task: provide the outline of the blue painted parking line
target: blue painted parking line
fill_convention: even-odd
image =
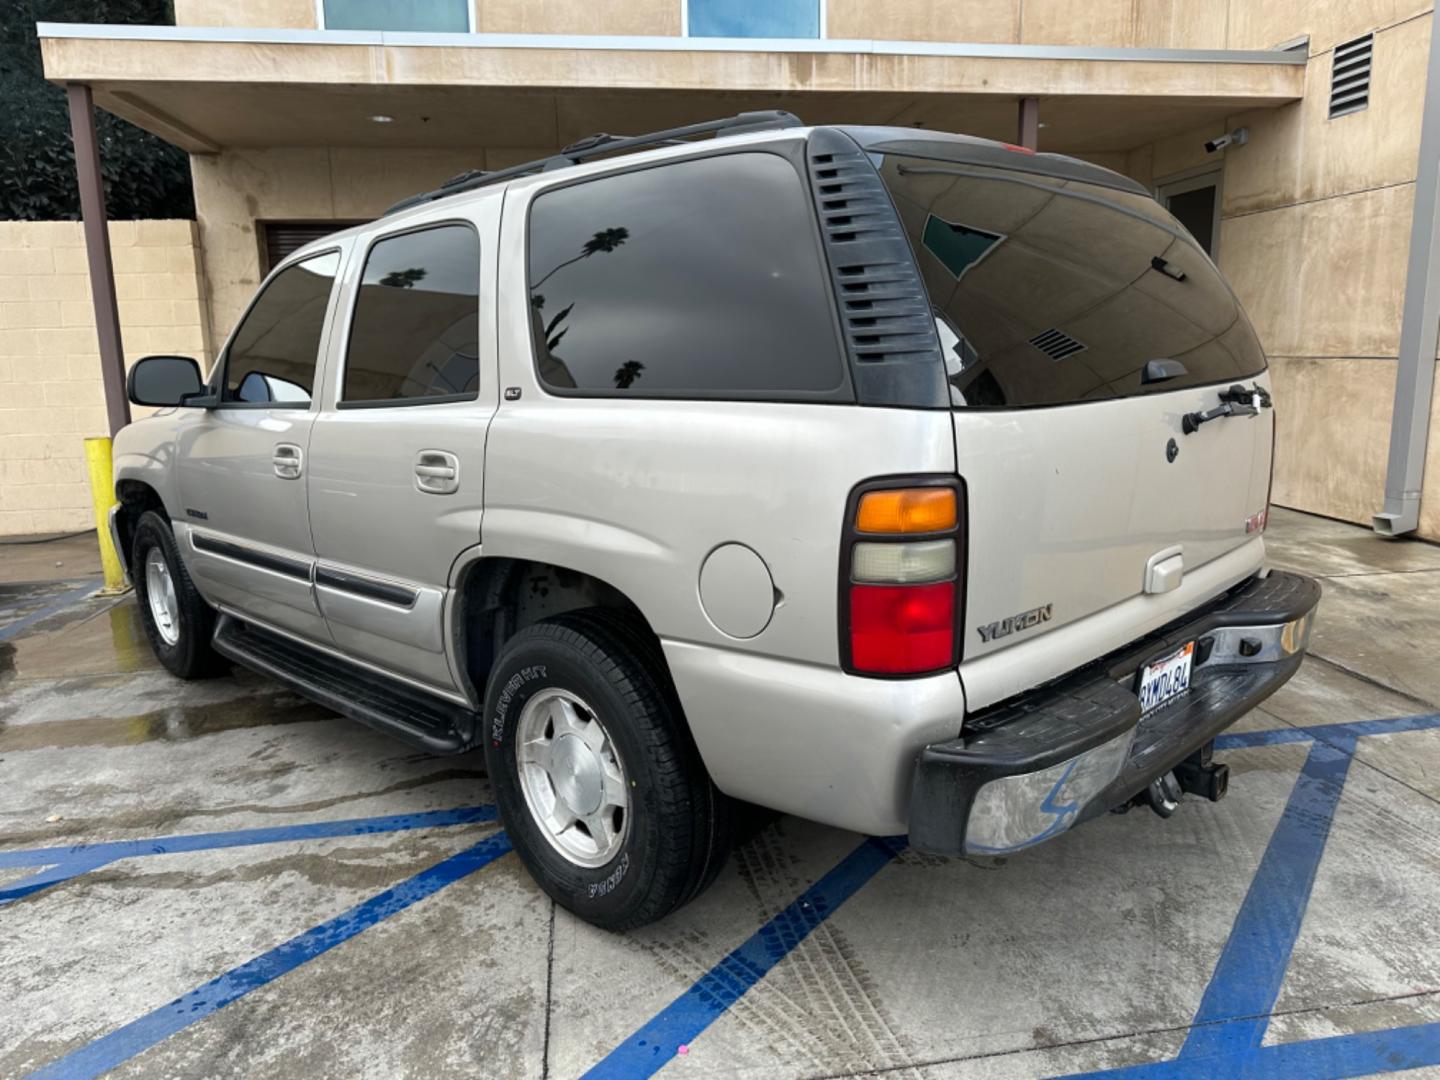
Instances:
[[[0,627],[0,643],[17,636],[24,630],[38,622],[58,613],[75,604],[95,594],[100,588],[102,583],[98,581],[89,581],[84,584],[66,591],[44,606],[14,621]]]
[[[1225,733],[1216,738],[1216,749],[1220,750],[1273,745],[1278,743],[1299,742],[1314,740],[1331,743],[1336,746],[1353,744],[1354,740],[1362,737],[1413,732],[1440,728],[1440,713],[1433,713],[1381,719]]]
[[[693,1041],[849,898],[906,848],[904,838],[869,838],[678,997],[585,1074],[597,1080],[624,1080],[651,1076],[675,1056],[678,1046]]]
[[[1071,1075],[1065,1080],[1213,1080],[1217,1077],[1284,1078],[1302,1077],[1306,1080],[1338,1080],[1440,1065],[1440,1022],[1406,1027],[1348,1034],[1176,1059]]]
[[[1182,1047],[1180,1057],[1202,1056],[1260,1046],[1299,932],[1355,748],[1353,738],[1344,746],[1314,741],[1284,811],[1270,839]]]
[[[1225,947],[1180,1056],[1172,1060],[1078,1076],[1208,1077],[1222,1073],[1264,1076],[1346,1077],[1440,1063],[1440,1023],[1269,1046],[1260,1045],[1294,945],[1357,738],[1440,728],[1440,714],[1383,720],[1228,734],[1216,742],[1219,748],[1245,748],[1306,741],[1314,743]],[[672,1059],[678,1047],[695,1039],[797,947],[809,934],[904,850],[904,838],[870,838],[601,1061],[586,1075],[600,1077],[650,1077]],[[98,1076],[209,1014],[503,855],[511,846],[501,832],[43,1068],[33,1076],[68,1080]],[[121,858],[496,820],[493,806],[427,813],[0,853],[0,867],[48,866],[10,889],[40,880],[39,889]]]
[[[44,867],[38,872],[0,887],[0,905],[75,877],[121,859],[236,847],[493,822],[498,818],[493,804],[455,809],[163,837],[55,847],[0,851],[0,869],[19,867]]]
[[[228,1004],[265,985],[466,876],[486,866],[512,850],[507,836],[500,832],[353,907],[342,914],[221,975],[198,988],[47,1065],[31,1075],[31,1080],[87,1080],[109,1071]]]
[[[55,885],[63,883],[106,864],[111,860],[90,861],[78,859],[47,866],[32,874],[0,886],[0,908],[8,903]]]

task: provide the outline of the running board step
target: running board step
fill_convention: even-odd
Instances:
[[[429,752],[439,754],[457,753],[469,748],[479,727],[479,715],[465,708],[297,642],[222,614],[216,625],[213,641],[214,650],[233,662],[267,676],[329,709],[392,735]]]

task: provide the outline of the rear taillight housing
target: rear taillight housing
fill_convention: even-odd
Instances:
[[[920,477],[876,480],[860,485],[849,498],[843,534],[841,559],[840,646],[843,667],[850,673],[881,677],[919,676],[949,669],[958,664],[962,600],[964,489],[956,477]]]

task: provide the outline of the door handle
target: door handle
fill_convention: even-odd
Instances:
[[[303,469],[303,451],[298,445],[286,443],[276,444],[272,460],[273,468],[276,476],[283,479],[296,479],[301,476]]]
[[[417,455],[414,467],[416,489],[424,493],[445,495],[455,493],[459,488],[459,461],[455,454],[441,450],[422,450]]]

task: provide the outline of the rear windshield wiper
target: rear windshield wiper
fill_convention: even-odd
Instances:
[[[1187,435],[1196,432],[1203,424],[1216,419],[1231,416],[1257,416],[1261,408],[1272,408],[1270,393],[1256,383],[1253,387],[1248,389],[1238,384],[1233,385],[1219,394],[1220,404],[1209,410],[1185,414],[1182,419],[1182,431]]]

